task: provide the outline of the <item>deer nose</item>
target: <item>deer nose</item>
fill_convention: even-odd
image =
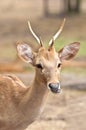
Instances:
[[[61,91],[60,87],[60,83],[49,83],[49,87],[52,92],[55,93],[60,93]]]

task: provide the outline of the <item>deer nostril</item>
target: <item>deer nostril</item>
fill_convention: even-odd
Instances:
[[[59,88],[60,84],[58,83],[50,83],[49,86],[51,88]]]
[[[53,86],[50,82],[49,87],[50,88],[54,87]]]
[[[61,92],[60,91],[60,83],[51,83],[49,84],[49,88],[50,88],[52,92],[57,93]]]

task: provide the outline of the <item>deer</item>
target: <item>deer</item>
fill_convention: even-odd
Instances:
[[[78,42],[71,43],[65,46],[57,52],[55,49],[54,44],[54,42],[58,37],[62,31],[65,23],[65,19],[64,19],[60,27],[49,43],[49,46],[46,48],[43,43],[41,39],[36,35],[31,26],[30,22],[28,22],[28,24],[30,31],[38,43],[38,49],[35,51],[33,51],[33,48],[28,44],[24,42],[21,42],[16,45],[18,56],[25,62],[30,64],[34,67],[35,71],[35,75],[33,80],[30,86],[26,86],[19,78],[12,74],[1,74],[0,77],[0,130],[24,130],[41,115],[42,110],[43,111],[46,101],[48,94],[51,90],[51,92],[57,94],[61,92],[60,81],[60,74],[62,63],[64,60],[68,60],[73,58],[77,53],[78,52],[80,47],[80,43]]]

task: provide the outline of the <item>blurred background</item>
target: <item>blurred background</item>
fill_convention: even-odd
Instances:
[[[34,31],[35,31],[38,36],[42,36],[41,37],[43,41],[47,46],[49,41],[56,32],[58,29],[64,17],[66,17],[66,23],[62,33],[59,38],[55,41],[55,46],[58,51],[61,48],[65,45],[77,41],[81,43],[81,45],[80,50],[78,54],[73,60],[69,62],[63,63],[63,69],[61,73],[61,81],[62,93],[57,95],[50,93],[44,111],[41,115],[40,119],[27,128],[27,130],[82,130],[86,130],[86,122],[85,124],[86,116],[86,0],[20,0],[22,1],[16,0],[15,1],[9,0],[1,0],[0,3],[0,73],[13,73],[17,75],[26,85],[31,83],[30,82],[34,76],[34,68],[31,67],[24,63],[17,57],[16,48],[16,42],[20,42],[22,41],[32,44],[34,46],[38,45],[30,33],[27,23],[28,19],[30,21]]]

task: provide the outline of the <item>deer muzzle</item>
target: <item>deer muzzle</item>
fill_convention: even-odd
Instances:
[[[54,93],[60,93],[61,91],[60,87],[60,83],[49,83],[48,87],[49,87],[50,90]]]

